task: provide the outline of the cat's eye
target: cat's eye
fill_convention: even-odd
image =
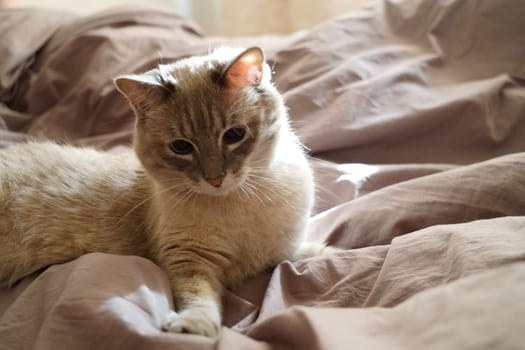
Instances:
[[[179,139],[174,141],[169,145],[169,146],[172,151],[177,154],[188,154],[192,152],[193,150],[193,145],[189,142],[185,140]]]
[[[244,138],[246,131],[247,130],[243,127],[238,126],[240,127],[234,127],[229,129],[224,133],[223,137],[223,141],[227,144],[232,144],[236,143],[240,141]]]

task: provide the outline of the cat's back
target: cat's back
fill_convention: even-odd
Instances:
[[[117,192],[124,190],[135,183],[141,171],[141,166],[131,150],[126,150],[114,154],[97,150],[92,148],[83,148],[49,142],[32,142],[24,144],[18,144],[0,150],[0,201],[18,201],[20,205],[29,204],[21,201],[28,201],[32,198],[36,201],[43,201],[54,198],[58,201],[77,198],[87,205],[106,200],[104,197],[113,195]]]
[[[47,231],[54,228],[62,232],[73,231],[87,231],[96,229],[98,224],[108,224],[109,220],[116,220],[124,215],[123,211],[132,208],[144,195],[144,186],[140,183],[142,168],[131,150],[114,154],[89,148],[80,148],[48,142],[40,143],[31,143],[15,145],[0,150],[0,231],[8,231],[24,235],[34,232]]]
[[[16,145],[0,150],[0,284],[9,286],[21,278],[45,266],[69,261],[89,252],[144,255],[146,251],[144,231],[143,206],[139,205],[148,194],[148,188],[140,165],[131,150],[114,154],[93,149],[59,145],[45,142]]]
[[[38,183],[69,176],[84,174],[86,178],[102,173],[119,172],[129,166],[138,167],[138,163],[132,152],[123,151],[121,156],[96,150],[92,148],[83,148],[49,142],[31,142],[22,144],[16,144],[0,150],[0,178],[4,180],[8,179],[11,184],[22,184],[29,182],[33,185]]]
[[[77,195],[85,198],[90,196],[90,192],[117,187],[125,186],[129,176],[129,172],[139,168],[139,164],[131,151],[118,155],[103,152],[90,148],[81,148],[65,145],[60,145],[50,142],[30,142],[30,143],[14,145],[0,150],[0,196],[4,201],[10,197],[16,196],[10,200],[23,200],[32,197],[43,199],[56,196],[61,197]]]

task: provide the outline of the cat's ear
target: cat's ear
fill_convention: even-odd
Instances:
[[[252,86],[257,86],[261,81],[263,73],[264,57],[263,51],[258,47],[251,47],[244,51],[234,59],[224,72],[222,77],[224,82],[227,87],[237,89]]]
[[[140,112],[146,112],[151,109],[151,107],[163,101],[168,96],[168,91],[160,78],[155,74],[147,74],[127,75],[120,76],[114,79],[114,82],[117,88],[128,100],[135,109]]]

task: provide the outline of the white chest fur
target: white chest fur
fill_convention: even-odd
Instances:
[[[155,242],[161,246],[177,247],[171,254],[176,254],[186,250],[198,251],[204,258],[212,261],[224,273],[223,280],[226,285],[235,284],[250,275],[291,257],[304,238],[305,227],[309,216],[313,200],[313,184],[309,170],[305,162],[289,169],[280,169],[278,177],[269,178],[262,188],[249,195],[233,195],[218,198],[200,197],[170,210],[161,205],[162,195],[152,210],[157,212],[153,230],[156,237]],[[302,172],[304,176],[297,176],[296,172]],[[158,250],[156,255],[163,255]]]

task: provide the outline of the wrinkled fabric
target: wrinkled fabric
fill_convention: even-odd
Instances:
[[[143,71],[160,63],[206,52],[216,46],[262,46],[274,72],[274,81],[286,100],[293,126],[311,154],[317,185],[316,206],[308,228],[308,239],[325,241],[343,250],[334,254],[295,262],[286,261],[225,293],[222,333],[217,339],[160,332],[160,321],[173,304],[165,273],[153,263],[140,257],[88,254],[66,264],[50,266],[8,290],[0,290],[0,349],[130,349],[182,348],[187,349],[520,349],[525,343],[525,155],[525,7],[520,0],[485,1],[481,0],[376,0],[363,8],[293,35],[235,38],[205,37],[194,23],[175,15],[144,8],[115,9],[85,17],[62,12],[37,10],[2,10],[0,16],[0,147],[29,139],[50,139],[115,151],[131,145],[133,115],[125,99],[115,90],[112,81],[118,74]]]

